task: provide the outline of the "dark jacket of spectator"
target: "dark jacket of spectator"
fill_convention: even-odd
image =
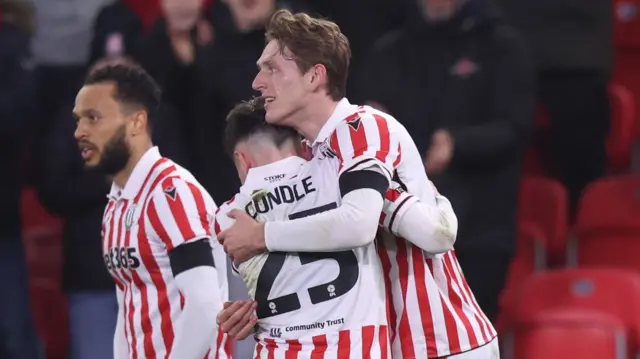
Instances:
[[[3,21],[3,17],[8,14],[0,14],[0,153],[2,165],[2,175],[0,175],[0,187],[4,191],[0,205],[0,238],[7,237],[18,238],[20,231],[20,164],[26,131],[28,127],[35,99],[35,78],[29,49],[30,43],[28,31],[7,21]]]
[[[142,21],[138,16],[124,1],[119,0],[102,8],[98,15],[94,24],[94,34],[91,43],[90,62],[91,64],[105,56],[113,56],[126,55],[130,53],[136,44],[138,37],[142,35],[143,27]]]
[[[74,138],[75,122],[71,114],[73,106],[66,106],[54,120],[53,129],[44,144],[42,178],[38,191],[40,200],[48,210],[64,219],[63,258],[63,288],[67,291],[84,291],[113,289],[114,284],[107,271],[102,257],[101,242],[101,223],[110,185],[103,173],[95,170],[86,170],[79,152],[77,143]],[[179,138],[179,119],[175,111],[170,108],[161,108],[153,129],[153,137],[162,154],[180,163],[184,158],[184,151],[176,138]]]
[[[613,65],[613,5],[611,0],[592,0],[588,1],[574,0],[539,0],[531,1],[509,0],[499,0],[513,25],[521,31],[530,44],[536,67],[540,70],[597,70],[607,73],[611,72]]]
[[[447,168],[441,173],[429,176],[441,192],[450,199],[460,222],[456,248],[460,250],[483,249],[511,254],[515,249],[516,225],[516,206],[522,153],[531,127],[534,97],[532,66],[526,46],[516,31],[503,22],[497,10],[484,0],[469,0],[453,18],[443,23],[427,23],[416,6],[411,9],[407,26],[381,39],[358,80],[358,91],[354,95],[360,102],[373,101],[380,104],[405,125],[423,154],[428,153],[434,132],[445,129],[453,136],[453,154]]]

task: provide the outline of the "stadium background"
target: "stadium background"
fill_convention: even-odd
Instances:
[[[244,14],[244,20],[228,7],[269,3],[273,1],[205,0],[200,17],[188,40],[196,44],[194,53],[178,54],[166,39],[167,21],[158,0],[79,0],[71,1],[35,0],[0,0],[0,60],[19,58],[30,88],[13,88],[5,69],[0,69],[0,123],[3,205],[0,209],[3,264],[0,269],[3,278],[22,278],[16,270],[24,256],[27,263],[31,309],[47,358],[68,358],[70,294],[105,290],[105,277],[92,274],[102,265],[101,256],[83,243],[97,238],[90,224],[99,222],[106,184],[78,172],[72,139],[73,121],[68,114],[83,77],[91,64],[127,55],[144,65],[161,84],[166,98],[154,136],[164,154],[189,167],[220,203],[231,195],[237,185],[235,173],[216,140],[223,125],[224,114],[233,104],[252,95],[250,85],[263,42],[260,14]],[[605,168],[584,188],[566,180],[561,164],[597,162],[586,153],[577,153],[562,162],[550,142],[560,120],[546,107],[544,86],[539,86],[532,133],[522,154],[523,169],[519,179],[517,233],[512,237],[516,248],[499,301],[500,314],[497,319],[505,358],[634,358],[640,351],[640,185],[638,155],[640,80],[640,2],[636,0],[549,1],[501,0],[506,20],[521,32],[535,59],[535,75],[541,84],[551,73],[567,79],[568,74],[591,72],[607,77],[609,112]],[[388,32],[405,25],[406,0],[328,1],[278,1],[276,5],[320,14],[336,20],[353,44],[354,73],[365,67]],[[586,117],[571,120],[577,136],[592,124]],[[557,53],[555,65],[542,62],[540,53]],[[7,281],[4,296],[10,297],[20,285]],[[242,296],[242,283],[232,282],[236,296]],[[561,56],[595,60],[575,63]],[[357,91],[357,85],[349,84],[349,91]],[[590,106],[579,102],[569,106]],[[577,46],[586,41],[593,46]]]

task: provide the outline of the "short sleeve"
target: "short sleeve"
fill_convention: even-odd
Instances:
[[[376,166],[380,168],[385,176],[390,180],[400,160],[400,141],[390,128],[390,123],[383,113],[377,113],[372,110],[364,109],[348,117],[337,126],[330,138],[329,146],[340,160],[339,173],[358,170]]]
[[[214,206],[207,203],[208,194],[201,187],[177,177],[169,177],[161,182],[154,190],[147,207],[147,215],[152,228],[156,235],[165,245],[169,251],[181,244],[211,237],[211,230],[214,212]]]

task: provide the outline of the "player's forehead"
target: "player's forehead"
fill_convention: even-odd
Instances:
[[[113,96],[115,89],[115,84],[107,82],[101,83],[86,85],[81,88],[76,97],[73,112],[76,114],[82,114],[83,112],[96,111],[110,111],[118,108],[118,104]]]
[[[283,51],[287,54],[290,55],[289,51],[286,47],[282,49],[278,41],[276,40],[271,40],[265,47],[261,56],[257,62],[258,67],[261,68],[269,64],[273,64],[281,62],[285,60],[282,53]],[[289,59],[291,56],[287,56]]]

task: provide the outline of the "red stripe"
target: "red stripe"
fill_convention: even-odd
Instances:
[[[225,335],[226,340],[225,342],[224,351],[227,358],[231,358],[232,352],[233,340],[229,336]]]
[[[397,315],[393,301],[392,291],[393,291],[391,280],[391,263],[383,238],[378,238],[378,245],[377,249],[383,270],[383,275],[385,286],[385,290],[387,305],[387,318],[391,331],[391,343],[395,339],[397,324]]]
[[[136,285],[141,294],[141,295],[146,294],[146,289],[136,272],[132,270],[131,272],[132,278],[128,279],[130,284],[128,289],[129,299],[129,304],[127,312],[129,325],[130,326],[132,358],[137,359],[138,356],[137,351],[137,337],[134,322],[134,314],[135,310],[133,302],[133,285]],[[134,200],[134,204],[137,204],[143,191],[151,176],[159,166],[168,160],[164,158],[162,158],[155,162],[148,173]],[[130,247],[130,232],[127,230],[125,237],[125,247]],[[144,312],[144,307],[146,299],[144,295],[142,302],[141,311]],[[139,224],[143,221],[143,216],[141,215],[139,220]]]
[[[401,161],[402,154],[401,151],[401,145],[399,144],[398,143],[397,156],[394,162],[393,163],[393,167],[394,169],[398,167],[398,166]]]
[[[413,269],[415,278],[417,298],[420,313],[421,321],[426,340],[428,357],[437,357],[437,351],[434,325],[433,320],[433,316],[429,300],[429,295],[426,288],[426,271],[424,265],[424,256],[422,250],[415,246],[411,245],[411,252],[413,263]],[[430,272],[433,273],[433,268],[430,266]]]
[[[352,159],[356,158],[363,155],[368,149],[368,142],[366,136],[365,128],[364,123],[361,123],[359,127],[356,129],[348,125],[351,143],[353,150],[353,154]]]
[[[180,232],[181,236],[179,243],[194,238],[195,234],[189,222],[188,215],[186,211],[179,191],[176,188],[175,199],[167,199],[167,203],[176,224]],[[160,237],[167,247],[167,251],[171,251],[174,247],[173,238],[167,237]],[[165,186],[171,186],[175,187],[173,180],[175,179],[172,177],[163,181],[161,187],[166,188]],[[150,202],[150,205],[153,201],[153,198]]]
[[[460,269],[459,264],[455,251],[449,251],[448,253],[452,258],[453,263],[455,263],[457,272],[461,279],[462,285],[471,302],[476,314],[481,317],[480,321],[484,340],[489,341],[495,334],[488,328],[492,328],[492,325],[481,310],[474,297],[463,273]]]
[[[388,357],[388,350],[389,338],[388,333],[387,326],[381,326],[379,330],[379,338],[381,354],[381,359],[387,359]]]
[[[350,330],[343,330],[339,332],[338,344],[338,348],[337,359],[350,359],[351,340],[350,339]]]
[[[301,343],[297,340],[293,339],[289,340],[287,340],[288,347],[285,353],[285,359],[297,359],[298,357],[298,353],[301,351],[302,347]]]
[[[462,299],[456,292],[453,286],[456,282],[452,274],[448,263],[446,261],[448,256],[444,255],[442,262],[444,273],[447,283],[447,288],[449,296],[449,301],[465,329],[469,338],[469,343],[473,349],[478,346],[478,341],[471,325],[471,323],[462,309]],[[459,329],[458,332],[458,339],[462,334]]]
[[[379,115],[375,114],[373,116],[376,121],[380,138],[380,147],[376,154],[376,158],[382,162],[385,163],[388,155],[390,151],[390,134],[388,126],[386,119]]]
[[[137,342],[136,333],[133,318],[134,312],[135,310],[133,297],[134,293],[133,287],[134,283],[124,269],[118,272],[128,283],[127,289],[125,293],[125,297],[128,295],[129,302],[128,309],[126,304],[127,302],[123,300],[123,304],[125,308],[124,315],[128,314],[129,330],[125,324],[125,331],[131,335],[131,345],[133,348],[132,353],[133,358],[137,358],[137,347],[136,349]],[[124,203],[120,217],[118,229],[118,239],[122,238],[120,230],[126,217],[125,214],[129,204],[129,200],[124,200]],[[128,248],[130,245],[130,231],[126,231],[123,242],[123,247]],[[120,245],[119,240],[115,245],[116,249]]]
[[[224,333],[218,328],[217,332],[218,332],[216,340],[216,348],[215,359],[219,359],[220,357],[220,348],[221,348],[224,337]]]
[[[366,326],[362,328],[362,351],[363,359],[371,359],[371,351],[373,347],[373,343],[375,335],[375,326]]]
[[[221,231],[220,225],[217,219],[218,213],[220,212],[221,208],[220,206],[215,212],[214,217],[214,232],[217,237]]]
[[[312,340],[314,347],[310,357],[310,359],[324,359],[324,355],[327,349],[327,340],[326,335],[320,335],[312,337]]]
[[[446,253],[443,257],[443,262],[446,279],[450,284],[448,285],[450,301],[458,316],[461,320],[467,332],[471,347],[474,348],[478,346],[478,341],[471,323],[469,319],[463,311],[462,288],[458,285],[459,294],[457,294],[453,286],[454,282],[457,285],[456,277],[452,273],[450,257]]]
[[[445,299],[441,296],[440,296],[443,312],[445,328],[447,334],[449,349],[450,352],[456,353],[460,351],[460,345],[459,334],[457,330],[457,325],[455,321],[453,313],[450,308],[446,304]],[[434,273],[433,263],[433,259],[425,259],[432,273]],[[447,282],[446,284],[448,288],[451,283]],[[447,293],[449,293],[449,289],[447,289]]]
[[[174,338],[173,325],[170,317],[171,313],[170,303],[167,293],[167,288],[161,271],[149,244],[145,228],[144,220],[145,216],[140,216],[139,223],[138,244],[141,260],[147,270],[156,289],[158,297],[158,311],[160,314],[160,325],[163,341],[167,350],[167,355],[170,354]],[[147,358],[155,357],[155,353],[152,342],[153,330],[151,323],[146,286],[141,289],[142,301],[142,324],[144,335],[144,345]],[[175,171],[175,166],[171,165],[163,170],[155,179],[149,188],[147,196],[151,194],[159,183],[165,179],[168,175]],[[159,220],[155,208],[151,208],[154,201],[150,201],[146,213],[150,221],[154,218]],[[138,193],[137,199],[142,194]]]
[[[263,346],[262,345],[258,343],[256,346],[255,352],[255,356],[254,359],[260,359],[260,355],[263,348]]]
[[[201,224],[203,228],[206,232],[207,236],[211,236],[210,229],[211,225],[208,217],[207,212],[205,201],[201,191],[198,187],[191,183],[186,183],[190,189],[194,199],[199,216]]]
[[[264,340],[266,344],[266,347],[268,355],[267,359],[274,359],[275,357],[275,350],[277,347],[277,345],[274,339],[270,338],[265,338]]]
[[[396,333],[400,340],[402,356],[405,358],[411,358],[415,356],[415,352],[413,344],[413,339],[410,325],[408,320],[407,305],[406,307],[407,299],[408,282],[409,272],[409,266],[406,243],[404,239],[400,238],[396,238],[397,250],[396,260],[398,265],[398,273],[402,295],[403,309],[400,318],[398,332]]]
[[[335,152],[337,157],[338,157],[340,163],[339,168],[341,171],[344,161],[337,136],[337,132],[334,131],[331,136],[330,139],[329,144],[331,149]]]

